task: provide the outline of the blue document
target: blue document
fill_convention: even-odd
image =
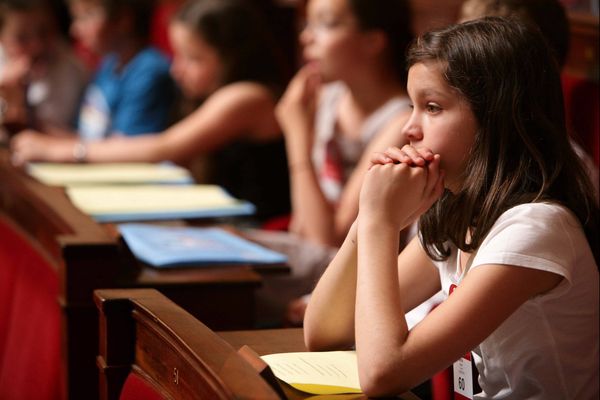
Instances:
[[[119,225],[119,231],[132,252],[138,259],[152,266],[161,268],[170,267],[211,265],[220,264],[271,264],[284,263],[288,260],[286,255],[268,249],[217,228],[177,227],[167,227],[133,223]]]

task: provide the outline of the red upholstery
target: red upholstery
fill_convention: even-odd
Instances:
[[[600,113],[599,86],[597,82],[593,82],[585,79],[563,74],[562,81],[567,122],[570,132],[573,137],[594,160],[596,165],[600,165]]]
[[[448,368],[434,375],[431,379],[431,394],[433,400],[450,400],[454,398],[452,378],[452,371],[451,367]]]
[[[151,43],[168,55],[172,56],[172,51],[168,37],[168,24],[173,14],[183,2],[182,0],[164,0],[158,4],[155,11],[152,23],[151,38]]]
[[[135,373],[130,373],[125,382],[120,396],[120,400],[164,400],[164,397],[151,385]]]
[[[261,228],[265,230],[276,231],[287,231],[291,220],[291,215],[284,215],[282,216],[274,217],[264,222]]]
[[[50,400],[61,399],[64,392],[63,381],[61,374],[60,313],[58,302],[58,279],[53,267],[27,239],[21,231],[0,215],[0,399],[22,400],[37,399]]]
[[[168,24],[173,14],[185,0],[161,0],[157,5],[151,23],[152,28],[150,34],[150,43],[169,56],[173,54],[168,37]],[[74,49],[75,53],[87,68],[90,71],[95,71],[99,64],[101,57],[85,47],[78,41],[74,39]]]

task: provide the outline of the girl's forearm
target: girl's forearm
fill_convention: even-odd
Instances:
[[[310,162],[312,162],[312,139],[311,141],[312,133],[309,126],[295,126],[287,129],[284,132],[288,162],[290,166],[299,165]]]
[[[326,245],[340,245],[334,238],[334,209],[322,192],[312,159],[312,133],[309,127],[297,124],[286,131],[286,147],[290,174],[291,196],[294,219],[293,227],[298,234],[309,240]]]
[[[395,352],[400,350],[408,335],[408,329],[404,314],[403,298],[398,286],[398,254],[399,232],[398,227],[383,221],[364,220],[359,217],[358,230],[358,243],[356,305],[355,325],[356,347],[358,356],[361,384],[368,388],[379,387],[393,375],[394,369]]]
[[[171,159],[165,153],[166,148],[161,145],[162,141],[161,135],[143,135],[135,137],[115,137],[100,141],[86,143],[87,151],[86,160],[90,162],[157,162]]]
[[[313,165],[311,164],[299,166],[290,165],[290,176],[292,206],[295,223],[299,234],[306,239],[318,243],[326,245],[340,245],[335,242],[333,235],[334,221],[334,209],[322,192]]]
[[[356,295],[356,276],[357,248],[356,223],[351,228],[342,246],[322,276],[312,294],[306,313],[304,321],[304,332],[306,345],[311,350],[344,349],[351,347],[354,343],[354,307]]]

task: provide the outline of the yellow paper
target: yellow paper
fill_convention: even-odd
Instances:
[[[68,187],[66,191],[72,202],[83,211],[91,215],[104,214],[122,214],[171,211],[184,211],[202,208],[206,209],[228,207],[236,205],[239,201],[231,197],[218,186],[214,185],[139,185],[127,186],[119,185],[103,186],[80,186]]]
[[[64,186],[87,184],[131,184],[154,183],[180,183],[193,181],[189,172],[185,169],[172,164],[158,163],[123,163],[91,164],[33,163],[28,166],[28,173],[44,184]]]
[[[361,393],[358,376],[356,351],[333,351],[331,352],[311,352],[281,353],[268,355],[261,357],[269,366],[277,378],[302,391],[313,394],[328,394]]]

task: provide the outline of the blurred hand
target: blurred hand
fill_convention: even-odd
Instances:
[[[287,139],[291,135],[293,135],[300,131],[308,132],[312,133],[318,92],[320,87],[320,77],[318,69],[315,64],[307,64],[299,70],[289,84],[284,94],[276,107],[276,117]]]
[[[43,161],[64,162],[73,161],[73,149],[78,140],[76,137],[60,137],[52,136],[38,132],[34,130],[24,130],[13,137],[10,143],[11,155],[12,163],[17,166],[21,166],[30,161]]]
[[[21,86],[25,84],[32,65],[30,58],[26,56],[20,56],[6,63],[3,67],[0,79],[0,87],[4,88]]]

